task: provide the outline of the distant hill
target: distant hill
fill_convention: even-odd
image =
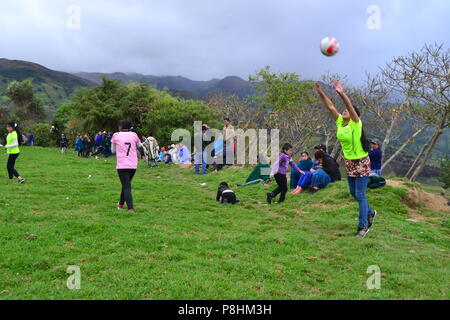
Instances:
[[[75,75],[93,82],[100,83],[102,77],[121,80],[125,83],[132,82],[142,82],[153,85],[160,90],[167,88],[178,94],[182,93],[181,97],[188,96],[203,98],[215,92],[221,92],[227,94],[236,94],[238,97],[243,98],[254,93],[254,89],[250,83],[237,76],[230,76],[223,79],[214,79],[207,81],[196,81],[180,76],[155,76],[132,73],[75,73]],[[195,95],[188,94],[190,93],[195,94]]]
[[[3,101],[6,100],[5,95],[8,85],[12,81],[22,81],[28,79],[32,80],[36,95],[42,99],[44,103],[55,108],[59,107],[63,102],[67,101],[70,95],[74,92],[77,87],[88,87],[97,85],[93,82],[68,73],[51,70],[45,67],[35,63],[24,61],[16,60],[0,59],[0,96]]]

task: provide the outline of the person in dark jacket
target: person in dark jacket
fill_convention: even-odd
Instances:
[[[195,133],[194,138],[194,159],[195,167],[194,174],[199,174],[200,166],[202,167],[202,174],[205,175],[207,174],[207,170],[209,159],[206,149],[210,143],[214,143],[214,139],[209,137],[208,136],[208,130],[211,128],[205,123],[202,127],[202,132]]]
[[[323,150],[319,150],[315,152],[315,157],[320,163],[318,170],[314,173],[312,178],[311,183],[310,193],[314,193],[326,187],[330,183],[336,182],[341,180],[341,176],[338,163],[329,155]]]
[[[60,139],[59,140],[59,145],[61,149],[61,153],[66,153],[68,146],[68,139],[64,136],[66,135],[62,134]]]
[[[380,142],[379,144],[378,140],[375,139],[371,141],[371,150],[368,152],[369,154],[371,165],[371,169],[370,174],[375,174],[379,176],[382,176],[382,151],[380,147]]]
[[[236,204],[240,202],[241,201],[237,200],[236,196],[233,190],[231,190],[226,182],[223,182],[219,184],[216,200],[219,202],[219,201],[223,204],[227,203]]]

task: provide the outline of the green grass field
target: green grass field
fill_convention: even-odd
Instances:
[[[357,203],[349,196],[345,182],[337,183],[314,195],[288,196],[286,204],[269,206],[265,202],[266,187],[258,185],[235,190],[242,203],[236,206],[222,206],[214,201],[218,182],[226,181],[233,185],[244,181],[251,169],[232,168],[205,176],[194,176],[192,170],[184,170],[173,166],[150,170],[142,163],[134,182],[134,197],[137,214],[131,215],[116,209],[120,186],[115,169],[115,159],[79,159],[71,152],[62,156],[57,149],[23,148],[16,167],[27,180],[25,186],[9,182],[4,169],[0,186],[0,299],[449,299],[449,213],[434,213],[434,222],[408,222],[408,211],[401,201],[407,192],[391,187],[369,191],[369,202],[380,212],[374,227],[365,239],[354,238],[357,225]],[[81,268],[81,290],[69,290],[66,285],[67,267],[75,264]],[[368,290],[366,283],[369,276],[366,272],[371,265],[378,265],[382,273],[380,290]],[[6,154],[2,153],[0,159],[3,167],[6,162]]]

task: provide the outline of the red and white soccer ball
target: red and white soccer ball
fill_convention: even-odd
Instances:
[[[326,37],[321,41],[320,48],[321,52],[326,56],[332,56],[336,55],[339,51],[340,47],[340,45],[339,41],[332,37]]]

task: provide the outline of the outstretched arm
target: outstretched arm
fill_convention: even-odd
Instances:
[[[216,201],[220,202],[221,196],[222,198],[222,194],[219,187],[216,197]]]
[[[350,99],[346,94],[343,89],[339,81],[334,81],[333,84],[334,88],[335,88],[337,93],[339,94],[343,101],[349,113],[352,120],[353,121],[357,123],[361,120],[360,119],[354,108]]]
[[[315,85],[315,87],[319,95],[322,99],[328,109],[331,113],[335,121],[336,120],[337,120],[340,114],[329,97],[328,97],[320,86],[320,84],[316,82]]]

